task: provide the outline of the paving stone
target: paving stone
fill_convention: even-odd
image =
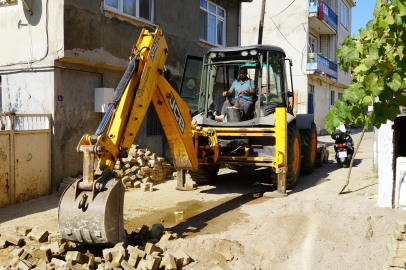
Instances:
[[[40,243],[44,242],[49,234],[48,231],[40,229],[40,228],[36,226],[36,227],[33,228],[31,232],[27,235],[30,239],[35,240],[36,240]]]
[[[219,252],[219,253],[226,261],[230,261],[233,260],[234,256],[229,252]]]
[[[397,221],[395,224],[395,228],[398,232],[405,233],[406,233],[406,221]]]
[[[136,181],[133,183],[133,187],[136,188],[140,188],[141,186],[141,181]]]
[[[30,263],[28,261],[19,259],[17,264],[16,264],[14,268],[20,270],[27,270],[34,269],[34,266]]]
[[[159,268],[164,268],[166,270],[176,270],[177,268],[175,259],[173,255],[171,254],[165,254],[160,264]]]
[[[152,270],[157,270],[159,265],[161,261],[161,259],[162,258],[158,257],[147,256],[147,258],[143,260],[140,261],[138,265],[138,269],[139,268],[147,267],[145,268]]]
[[[151,237],[157,239],[158,239],[164,230],[164,226],[160,223],[156,223],[158,224],[153,224],[151,230]]]
[[[19,258],[23,253],[25,251],[24,248],[18,248],[20,249],[16,249],[11,252],[10,251],[10,255],[14,258]]]
[[[399,241],[392,236],[391,245],[392,248],[405,249],[406,249],[406,241]]]
[[[163,251],[160,247],[156,246],[156,245],[149,242],[145,244],[144,252],[148,254],[152,254],[154,252],[162,253]]]
[[[395,239],[401,241],[406,240],[406,233],[399,232],[398,230],[394,229],[392,234]]]
[[[6,240],[8,243],[19,246],[24,244],[24,236],[18,233],[12,232],[10,231],[5,234]]]
[[[122,170],[115,170],[113,171],[114,173],[114,177],[121,178],[124,176],[124,171]]]
[[[159,242],[162,243],[167,242],[176,238],[170,233],[167,232],[161,237]]]
[[[185,252],[181,250],[177,250],[174,255],[176,263],[177,266],[181,266],[181,267],[185,266],[190,263],[190,256],[185,253]]]
[[[406,266],[406,258],[398,258],[388,257],[387,261],[390,266],[399,267],[401,267],[405,268]]]
[[[127,262],[128,261],[123,260],[121,263],[121,267],[125,270],[136,270],[135,267],[134,267]]]
[[[26,226],[15,226],[15,232],[19,233],[25,236],[29,235],[27,234],[30,233],[32,231],[32,227]]]
[[[52,263],[56,266],[58,267],[62,267],[66,266],[67,262],[56,258],[52,258],[51,263]]]
[[[135,252],[131,252],[128,260],[128,264],[133,267],[135,267],[137,264],[139,260],[139,259],[143,259],[139,256],[139,254]]]
[[[47,262],[50,262],[52,259],[52,253],[50,248],[42,249],[36,248],[38,249],[30,250],[28,253],[32,256],[43,260]]]
[[[65,260],[68,262],[76,262],[81,264],[88,263],[89,259],[86,255],[78,251],[69,251],[66,253]]]

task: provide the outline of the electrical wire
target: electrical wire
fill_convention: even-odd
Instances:
[[[46,3],[46,23],[45,21],[46,38],[47,42],[46,51],[45,55],[40,59],[32,61],[30,61],[26,63],[16,63],[4,65],[1,67],[12,66],[19,64],[26,65],[30,65],[36,62],[39,62],[43,60],[48,56],[49,50],[49,41],[48,24],[48,20],[49,16],[48,11],[49,10],[48,5],[49,0],[47,0]],[[30,35],[32,39],[31,30],[32,29],[29,29]],[[32,57],[32,45],[30,49],[31,55]]]
[[[279,15],[289,8],[296,0],[293,0],[287,7],[277,14],[272,16],[271,15],[271,19],[273,17],[275,17]]]

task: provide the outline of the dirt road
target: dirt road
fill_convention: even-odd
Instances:
[[[150,226],[155,223],[162,223],[167,230],[178,233],[182,238],[167,243],[163,248],[174,249],[182,249],[190,255],[194,261],[183,269],[213,269],[218,266],[224,269],[381,269],[387,258],[386,244],[390,242],[392,230],[396,220],[406,220],[406,211],[375,207],[378,187],[378,180],[372,172],[372,159],[373,133],[366,133],[355,161],[350,184],[346,189],[353,191],[343,195],[338,195],[346,180],[348,169],[341,169],[333,160],[332,140],[327,136],[319,137],[319,141],[330,144],[330,154],[329,163],[315,170],[313,174],[301,177],[297,187],[289,193],[288,197],[281,199],[268,199],[261,196],[263,192],[271,190],[269,171],[263,168],[245,168],[241,171],[222,169],[216,185],[203,186],[193,191],[178,191],[174,189],[177,181],[171,181],[155,186],[154,192],[142,192],[133,188],[126,192],[124,216],[126,229],[137,228],[144,224]],[[13,229],[15,225],[35,225],[50,231],[57,231],[57,208],[59,197],[57,193],[38,199],[0,209],[0,231]],[[174,211],[184,211],[185,222],[175,223]],[[358,141],[361,130],[357,130],[353,136],[354,142]],[[0,264],[2,255],[0,250]]]

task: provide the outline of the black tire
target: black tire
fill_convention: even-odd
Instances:
[[[286,189],[293,189],[296,185],[299,177],[301,164],[300,145],[300,133],[295,124],[289,124],[287,132],[287,164],[288,170],[286,174]],[[296,151],[296,156],[295,154]]]
[[[219,171],[219,165],[207,166],[209,165],[199,165],[199,169],[196,171],[189,170],[189,173],[193,181],[197,183],[198,184],[208,184],[213,182],[216,180],[218,171]]]
[[[316,126],[313,122],[310,129],[305,129],[298,131],[300,132],[301,148],[301,167],[300,174],[304,175],[305,174],[310,174],[314,169],[316,161],[317,143],[317,135]]]

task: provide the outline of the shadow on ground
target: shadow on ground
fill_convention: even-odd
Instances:
[[[33,214],[47,211],[58,207],[60,197],[61,193],[55,193],[35,199],[23,202],[18,204],[12,205],[7,206],[3,208],[0,208],[0,224],[7,221],[18,218]]]

